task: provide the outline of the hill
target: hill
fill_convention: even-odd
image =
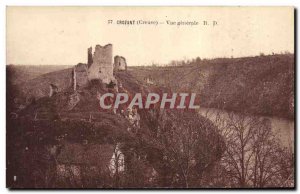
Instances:
[[[166,154],[171,153],[170,147],[177,150],[174,157],[181,158],[178,163],[191,163],[191,158],[185,158],[182,150],[183,144],[194,152],[193,167],[187,170],[198,173],[193,174],[193,184],[198,185],[198,177],[204,172],[209,171],[220,158],[224,147],[222,138],[218,133],[216,126],[209,120],[192,111],[180,112],[169,110],[168,114],[154,111],[139,110],[140,117],[139,124],[132,123],[129,115],[121,112],[116,114],[111,110],[100,110],[97,97],[98,93],[103,93],[109,91],[109,86],[100,82],[90,82],[88,86],[74,91],[68,80],[70,75],[70,68],[45,74],[21,84],[22,92],[11,93],[16,85],[10,85],[8,79],[7,118],[7,140],[8,144],[7,151],[7,170],[9,187],[18,188],[30,187],[41,188],[79,188],[83,186],[87,188],[116,188],[163,187],[184,187],[186,182],[181,181],[173,182],[168,177],[172,176],[176,177],[181,170],[171,157],[166,158]],[[104,147],[103,151],[108,157],[117,154],[115,145],[120,145],[120,149],[124,155],[126,167],[124,172],[115,175],[110,172],[101,173],[94,177],[90,170],[95,168],[92,164],[100,165],[101,161],[112,161],[100,157],[93,157],[94,149]],[[138,80],[128,72],[122,71],[114,73],[118,83],[122,83],[122,88],[130,94],[141,92],[145,93],[156,90],[165,90],[166,88],[158,86],[148,86],[143,82]],[[62,153],[71,156],[63,160],[63,166],[70,163],[81,166],[81,178],[83,182],[79,184],[74,184],[69,181],[63,182],[56,175]],[[180,136],[174,136],[169,133],[172,120],[179,121],[171,130],[178,130],[178,134],[186,134],[188,138],[193,134],[198,134],[192,149],[183,142],[179,141]],[[28,102],[27,106],[20,109],[13,107],[16,103],[15,98],[22,98],[32,94],[41,94],[41,96]],[[60,90],[52,96],[45,95],[33,91],[44,91],[52,81],[60,86]],[[73,95],[77,95],[80,100],[70,108],[69,104]],[[88,156],[89,160],[79,160],[74,153],[79,153],[84,158]],[[186,133],[180,131],[190,125],[193,130]],[[18,182],[14,181],[13,176],[18,176]],[[179,120],[184,117],[184,123]],[[203,156],[208,158],[203,162]]]
[[[8,71],[10,71],[11,80],[13,84],[18,84],[22,83],[31,79],[33,79],[41,75],[55,71],[56,71],[69,68],[71,66],[65,65],[8,65],[7,67]]]
[[[200,95],[202,107],[219,108],[239,112],[246,112],[259,115],[285,117],[290,119],[294,118],[294,54],[275,55],[237,58],[223,58],[194,62],[181,66],[153,67],[130,67],[129,72],[140,80],[150,77],[156,85],[166,86],[177,92],[183,91],[190,92],[195,92]]]

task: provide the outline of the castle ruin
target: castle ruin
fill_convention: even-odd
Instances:
[[[127,66],[126,59],[122,56],[118,56],[118,55],[114,57],[114,70],[116,71],[120,71],[120,70],[122,71],[127,70]]]
[[[89,81],[94,80],[102,80],[103,83],[109,84],[110,82],[115,80],[113,73],[112,53],[112,46],[113,45],[109,44],[104,46],[96,45],[94,53],[92,57],[92,62],[89,58],[90,55],[88,55],[88,77]],[[87,52],[90,53],[90,52],[91,51]]]
[[[73,69],[73,88],[75,92],[78,88],[82,88],[88,85],[89,82],[93,80],[100,80],[106,84],[115,83],[116,80],[113,74],[114,71],[127,70],[127,66],[126,59],[121,56],[115,56],[113,63],[112,50],[112,44],[108,44],[104,46],[96,45],[94,52],[92,47],[87,48],[87,64],[80,63],[76,65]]]
[[[75,92],[77,89],[78,88],[82,88],[88,85],[89,82],[88,77],[88,69],[86,65],[87,64],[79,63],[73,69],[73,88]]]
[[[113,62],[112,44],[108,44],[104,46],[96,45],[93,53],[93,48],[89,47],[87,50],[87,63],[80,63],[74,66],[73,68],[60,71],[60,73],[63,79],[53,79],[51,82],[53,83],[47,83],[47,87],[45,84],[45,89],[46,93],[39,96],[41,89],[35,91],[34,95],[39,97],[45,95],[52,97],[60,91],[63,91],[70,88],[74,91],[69,97],[68,102],[68,110],[72,110],[80,101],[80,91],[85,88],[94,80],[99,81],[106,85],[107,88],[112,88],[118,91],[118,86],[117,80],[114,76],[114,71],[121,71],[127,69],[126,59],[121,56],[115,56]],[[49,88],[47,91],[46,87]]]

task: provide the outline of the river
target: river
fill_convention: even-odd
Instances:
[[[266,117],[260,116],[261,119],[265,118],[269,120],[271,124],[272,131],[281,142],[282,145],[286,147],[291,147],[293,151],[294,149],[294,130],[295,132],[294,124],[294,120],[284,119],[286,118],[272,117]],[[227,111],[211,108],[200,108],[200,111],[199,111],[202,116],[205,116],[217,125],[216,118],[217,120],[218,116],[222,118],[228,118],[228,113]],[[233,113],[236,115],[239,113]]]

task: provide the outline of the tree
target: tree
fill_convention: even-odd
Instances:
[[[209,118],[214,120],[226,142],[226,149],[221,161],[221,165],[226,172],[222,174],[229,180],[230,187],[282,187],[289,182],[291,186],[293,183],[293,153],[287,149],[282,147],[278,140],[272,132],[271,125],[269,120],[256,117],[244,114],[224,113],[219,112],[214,114],[214,117],[208,116]]]
[[[164,110],[166,111],[157,110],[150,114],[144,115],[143,122],[144,120],[143,126],[152,132],[152,136],[146,138],[149,139],[148,144],[156,146],[161,153],[161,158],[155,158],[160,161],[161,172],[160,170],[161,177],[162,176],[168,177],[164,186],[172,186],[189,188],[190,187],[199,187],[199,181],[203,172],[210,169],[213,164],[220,159],[223,151],[223,142],[221,137],[217,132],[217,128],[208,120],[191,111],[182,111]]]

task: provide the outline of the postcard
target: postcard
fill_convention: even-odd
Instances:
[[[295,11],[293,7],[166,7],[119,7],[7,6],[6,11],[6,159],[6,186],[11,189],[203,189],[295,189],[295,51]]]

